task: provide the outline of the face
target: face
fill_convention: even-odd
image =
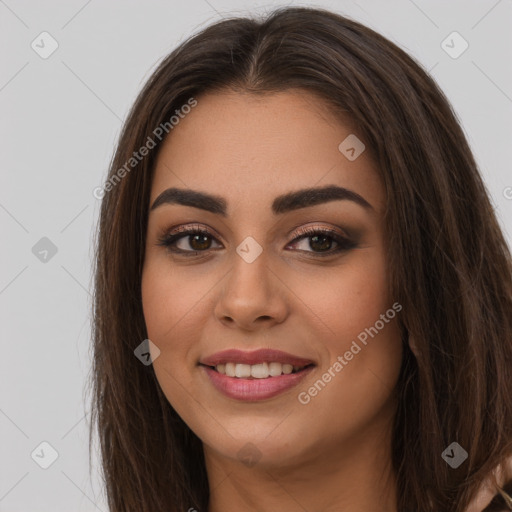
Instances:
[[[372,159],[351,139],[338,148],[350,134],[358,135],[348,123],[341,123],[317,97],[304,93],[287,91],[270,95],[218,93],[198,98],[197,106],[176,125],[159,152],[152,185],[142,286],[143,309],[149,338],[160,351],[153,364],[158,382],[171,405],[204,443],[205,452],[234,461],[252,457],[268,468],[295,465],[341,450],[355,450],[372,433],[388,429],[394,412],[394,389],[400,369],[402,353],[397,319],[401,308],[388,293],[386,247],[383,219],[385,193]],[[323,190],[314,195],[309,189]]]

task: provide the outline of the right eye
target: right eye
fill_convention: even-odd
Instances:
[[[206,252],[213,249],[217,249],[222,246],[210,232],[205,227],[186,227],[176,229],[166,233],[159,238],[158,245],[166,247],[170,252],[186,254],[192,256],[196,255],[200,252]],[[212,248],[212,241],[220,245]]]

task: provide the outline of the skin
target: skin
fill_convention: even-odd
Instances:
[[[158,382],[170,403],[203,443],[211,493],[209,512],[245,510],[336,511],[352,512],[369,510],[396,512],[396,484],[390,461],[391,427],[396,408],[395,388],[402,359],[402,347],[396,317],[388,322],[306,406],[298,402],[298,394],[309,389],[350,347],[364,329],[374,325],[395,301],[388,294],[386,244],[383,222],[385,191],[367,150],[351,162],[337,149],[341,141],[354,131],[348,122],[341,123],[321,100],[307,92],[287,91],[259,96],[247,93],[222,92],[199,97],[197,106],[176,126],[159,150],[149,205],[168,187],[187,188],[222,196],[227,204],[227,217],[182,204],[164,204],[150,211],[142,283],[143,308],[149,337],[161,351],[153,364]],[[245,402],[227,398],[212,386],[198,360],[228,347],[249,350],[270,347],[315,361],[316,367],[298,386],[275,397],[258,402]],[[269,207],[276,196],[304,188],[334,185],[350,188],[366,199],[374,209],[366,209],[350,200],[335,200],[277,215]],[[211,251],[194,256],[176,255],[157,242],[169,227],[199,224],[212,230]],[[318,245],[310,246],[311,238],[297,238],[297,228],[307,225],[355,235],[356,247],[327,257],[318,256]],[[254,262],[248,264],[234,250],[248,235],[254,238],[264,250]],[[244,463],[237,454],[249,442],[257,460],[255,466]],[[177,243],[181,249],[192,251],[190,236]]]

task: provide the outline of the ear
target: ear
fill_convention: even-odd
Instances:
[[[408,334],[407,344],[417,359],[421,357],[421,353],[417,346],[415,338],[412,335]]]

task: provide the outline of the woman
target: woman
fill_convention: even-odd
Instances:
[[[181,45],[162,62],[138,97],[126,121],[103,193],[97,252],[94,316],[93,421],[97,422],[110,511],[345,510],[422,511],[512,510],[510,462],[512,453],[512,266],[510,254],[466,139],[443,93],[415,61],[382,36],[352,20],[320,9],[285,8],[260,21],[242,18],[217,22]]]

